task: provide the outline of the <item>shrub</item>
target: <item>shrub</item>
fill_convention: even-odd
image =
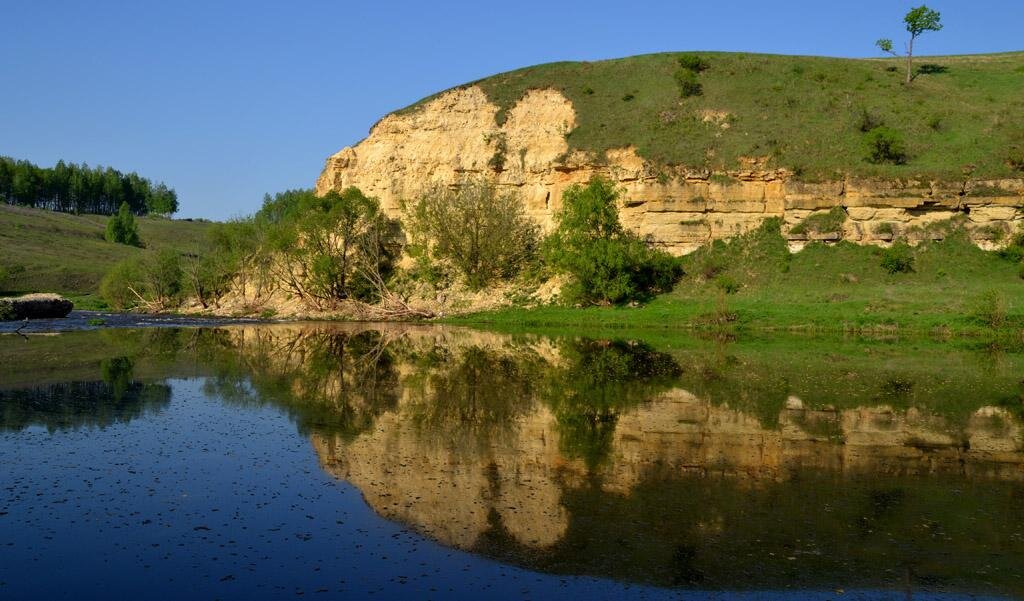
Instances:
[[[702,95],[703,91],[702,85],[698,80],[697,73],[688,69],[680,68],[675,71],[674,76],[680,91],[680,95],[685,98]]]
[[[715,279],[715,285],[726,294],[733,294],[739,291],[741,285],[733,278],[725,274],[720,274]]]
[[[846,211],[841,207],[835,207],[824,213],[819,213],[810,215],[798,224],[790,229],[790,232],[794,234],[817,233],[834,233],[842,231],[843,226],[847,218]]]
[[[140,269],[138,260],[131,259],[119,262],[106,272],[99,285],[99,292],[104,301],[112,308],[116,310],[127,310],[137,305],[138,299],[132,291],[133,287],[138,286]]]
[[[287,199],[281,219],[267,229],[268,249],[283,260],[270,260],[275,277],[296,296],[321,306],[347,299],[376,300],[382,286],[393,270],[397,224],[383,216],[376,200],[366,196],[354,186],[339,192],[332,191],[320,196],[304,191],[292,199]]]
[[[100,283],[100,295],[113,309],[124,310],[145,304],[155,308],[168,308],[179,302],[182,289],[182,273],[179,255],[174,250],[166,249],[158,253],[126,260],[116,264],[105,274]]]
[[[866,138],[867,161],[878,164],[887,163],[900,165],[907,162],[907,150],[901,135],[897,131],[887,127],[881,126],[868,131]]]
[[[976,320],[989,327],[993,328],[997,328],[1005,325],[1007,317],[1007,305],[1006,300],[1002,293],[996,290],[989,290],[982,294],[976,305],[973,316]]]
[[[876,113],[866,108],[862,107],[857,117],[857,129],[863,133],[867,133],[875,129],[884,125],[883,119]]]
[[[708,69],[710,65],[704,58],[699,55],[692,53],[687,53],[682,55],[677,59],[679,66],[683,69],[698,73],[702,72]]]
[[[556,270],[570,275],[572,280],[562,291],[563,299],[570,302],[599,303],[620,303],[647,298],[651,294],[669,289],[682,274],[681,261],[664,252],[652,249],[646,240],[624,229],[620,223],[616,203],[618,193],[610,182],[595,177],[586,186],[574,185],[563,193],[563,208],[555,215],[557,228],[545,241],[543,247],[545,260]]]
[[[1024,148],[1012,148],[1007,155],[1007,163],[1009,167],[1015,170],[1024,172]]]
[[[626,93],[622,98],[623,101],[627,102],[632,101],[635,97],[633,93]]]
[[[110,217],[106,227],[105,238],[108,242],[117,243],[133,246],[141,246],[141,244],[135,222],[134,216],[127,202],[123,202],[120,207],[117,214]]]
[[[470,288],[481,289],[497,279],[513,279],[537,254],[539,235],[537,225],[527,217],[522,202],[516,194],[499,192],[494,184],[482,180],[466,182],[455,189],[439,186],[431,187],[415,201],[404,206],[405,219],[411,236],[409,253],[442,270],[453,270],[463,277]]]
[[[914,257],[912,249],[904,242],[900,241],[895,243],[891,246],[882,252],[881,267],[890,274],[914,272]]]
[[[1024,229],[1015,234],[1004,248],[999,251],[999,256],[1005,259],[1015,262],[1020,262],[1024,261]]]

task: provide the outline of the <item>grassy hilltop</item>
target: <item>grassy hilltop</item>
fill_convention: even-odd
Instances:
[[[139,216],[136,221],[144,249],[104,241],[104,232],[108,217],[104,215],[76,215],[0,204],[0,266],[10,274],[0,285],[0,295],[40,291],[52,291],[72,297],[80,309],[94,306],[99,280],[116,262],[169,247],[185,252],[203,252],[207,244],[205,232],[210,223]]]
[[[890,177],[925,177],[943,180],[962,180],[965,167],[972,165],[975,178],[1020,177],[1024,168],[1024,53],[916,58],[917,76],[910,87],[903,84],[904,59],[852,59],[711,52],[696,52],[707,67],[694,76],[702,93],[683,98],[677,79],[682,53],[664,53],[593,62],[560,62],[529,67],[489,77],[466,85],[478,85],[500,108],[498,119],[530,88],[559,89],[575,106],[578,125],[568,136],[570,148],[598,152],[634,144],[642,156],[657,163],[728,168],[737,166],[739,156],[770,156],[772,166],[790,168],[805,180],[826,179],[841,174]],[[881,125],[896,131],[907,145],[907,164],[873,164],[865,159],[866,132]],[[398,112],[418,110],[428,98]]]

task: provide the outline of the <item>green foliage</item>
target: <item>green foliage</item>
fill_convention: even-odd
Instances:
[[[790,229],[790,232],[795,234],[816,233],[820,234],[841,232],[844,224],[847,219],[847,212],[841,207],[834,207],[827,212],[812,214]]]
[[[881,125],[868,132],[865,138],[865,145],[867,152],[867,160],[872,163],[879,164],[887,163],[897,165],[901,165],[907,162],[907,150],[901,134],[895,130]]]
[[[700,73],[708,69],[710,66],[709,62],[703,57],[697,54],[691,53],[686,53],[678,57],[677,62],[681,68],[696,73]]]
[[[254,218],[254,227],[261,241],[255,252],[254,262],[264,266],[273,278],[296,296],[322,307],[347,299],[374,301],[393,271],[396,255],[397,223],[382,215],[378,202],[366,196],[356,188],[350,187],[339,193],[332,190],[320,197],[309,191],[289,191],[265,200],[263,208]]]
[[[884,125],[883,119],[874,111],[867,108],[861,108],[857,118],[857,129],[863,133],[868,133],[874,129]]]
[[[726,274],[719,274],[714,280],[716,286],[726,294],[733,294],[739,291],[741,287],[740,283],[730,276]]]
[[[981,323],[991,328],[998,328],[1003,326],[1007,320],[1008,309],[1005,296],[999,290],[986,290],[979,298],[972,314],[975,319]]]
[[[165,249],[158,252],[140,256],[120,262],[113,266],[101,280],[99,289],[101,297],[115,310],[125,310],[144,305],[148,308],[166,309],[175,306],[181,299],[183,273],[179,253],[170,249]]]
[[[123,244],[133,246],[141,246],[141,244],[134,217],[127,202],[121,204],[117,214],[110,217],[107,223],[105,235],[105,239],[109,242]]]
[[[906,25],[906,29],[911,35],[913,39],[927,31],[938,31],[942,29],[940,12],[928,8],[925,4],[912,9],[905,15],[904,20]]]
[[[885,53],[890,54],[894,53],[893,47],[893,43],[891,39],[884,38],[876,40],[875,44],[881,51]]]
[[[914,254],[912,249],[903,241],[897,241],[888,248],[884,249],[882,253],[881,267],[890,274],[909,273],[914,271]]]
[[[538,245],[538,227],[526,214],[522,202],[516,194],[500,192],[494,184],[484,180],[465,182],[454,189],[440,186],[430,188],[415,200],[404,205],[403,210],[410,240],[409,251],[430,269],[442,272],[453,272],[462,277],[471,289],[480,289],[497,280],[507,280],[515,277],[536,257]]]
[[[652,249],[647,242],[632,232],[625,231],[620,222],[616,205],[618,193],[609,181],[594,177],[586,186],[573,185],[564,192],[562,209],[555,215],[557,229],[543,242],[544,258],[555,270],[571,275],[572,281],[562,289],[563,299],[569,302],[617,304],[646,298],[654,293],[669,290],[682,273],[680,261],[664,252]]]
[[[679,92],[680,96],[686,98],[688,97],[699,96],[703,94],[703,87],[698,79],[698,75],[696,72],[683,68],[675,70],[673,76],[679,88]]]
[[[498,174],[505,170],[506,157],[508,149],[506,135],[502,132],[494,135],[495,150],[487,165]],[[488,137],[485,141],[490,143],[491,139]]]
[[[162,183],[155,184],[133,172],[126,174],[111,168],[93,167],[60,161],[52,168],[41,168],[30,162],[0,156],[0,202],[69,213],[115,214],[123,203],[127,203],[131,211],[137,215],[154,214],[170,215],[177,211],[178,204],[176,192]]]
[[[1024,262],[1024,230],[1019,230],[1010,240],[1006,246],[998,251],[1000,256],[1005,259],[1015,262]]]
[[[1024,172],[1024,148],[1020,147],[1013,147],[1007,154],[1006,161],[1008,166],[1019,172]]]

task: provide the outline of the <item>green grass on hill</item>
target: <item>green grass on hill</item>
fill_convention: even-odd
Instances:
[[[498,118],[530,89],[555,88],[575,104],[578,126],[568,134],[569,147],[600,153],[610,148],[635,145],[643,157],[660,164],[680,164],[695,167],[728,168],[737,166],[739,156],[771,157],[770,165],[792,169],[805,180],[829,178],[839,174],[908,178],[917,176],[952,181],[963,180],[965,167],[977,177],[1024,176],[1009,164],[1010,155],[1024,153],[1024,53],[916,58],[920,73],[910,87],[903,85],[903,59],[851,59],[710,52],[699,52],[709,67],[697,76],[704,93],[682,99],[674,76],[681,53],[662,53],[595,62],[560,62],[524,68],[474,82],[501,108]],[[864,129],[880,125],[896,130],[905,138],[910,157],[906,165],[877,165],[867,162]],[[724,113],[725,125],[704,119],[713,112]],[[416,110],[424,101],[402,110]]]
[[[205,233],[210,223],[143,217],[135,219],[145,249],[106,242],[103,237],[108,216],[98,215],[76,215],[4,205],[0,205],[0,266],[10,273],[9,277],[0,283],[0,295],[45,291],[63,294],[73,298],[79,308],[95,307],[97,302],[95,297],[100,279],[111,266],[124,259],[166,248],[178,249],[184,252],[201,252],[207,243]]]
[[[488,325],[505,329],[557,327],[716,328],[725,327],[743,330],[799,329],[820,332],[880,332],[933,334],[989,332],[992,328],[1018,332],[1024,329],[1024,284],[1020,264],[976,247],[954,226],[945,240],[924,243],[912,249],[914,272],[890,274],[881,265],[884,249],[847,243],[832,245],[814,243],[798,253],[790,254],[779,232],[767,226],[728,242],[717,242],[683,258],[687,274],[673,290],[640,307],[602,307],[580,308],[545,306],[532,309],[518,308],[451,318],[451,322]]]

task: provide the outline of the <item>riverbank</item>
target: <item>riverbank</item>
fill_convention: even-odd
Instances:
[[[982,250],[951,229],[943,240],[932,240],[904,250],[906,263],[899,272],[883,266],[895,251],[875,246],[814,243],[795,253],[788,252],[785,241],[777,232],[759,230],[727,242],[710,245],[683,258],[686,274],[673,290],[638,306],[604,307],[569,307],[552,305],[516,307],[449,317],[445,322],[507,329],[555,327],[734,329],[738,330],[877,333],[932,335],[990,336],[994,330],[1007,337],[1020,336],[1024,326],[1024,286],[1020,263],[996,252]]]

